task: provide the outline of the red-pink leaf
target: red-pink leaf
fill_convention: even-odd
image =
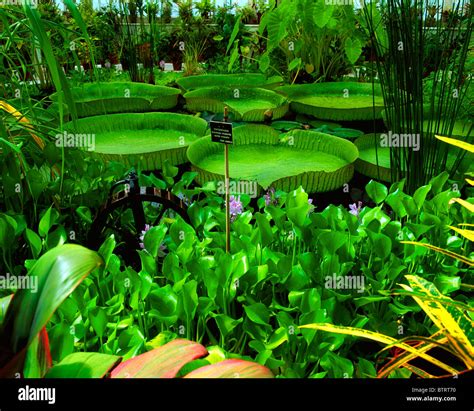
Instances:
[[[226,360],[199,368],[186,375],[184,378],[273,378],[274,376],[269,369],[259,364],[248,361],[236,359]]]
[[[177,339],[173,341],[146,353],[130,359],[122,363],[111,372],[111,378],[174,378],[183,366],[189,362],[198,358],[205,356],[207,352],[206,348],[200,344],[184,339]]]

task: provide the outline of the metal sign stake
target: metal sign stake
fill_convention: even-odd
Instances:
[[[230,188],[229,167],[228,144],[224,144],[225,169],[225,194],[226,216],[226,253],[230,253],[230,198],[229,194]],[[228,108],[226,105],[224,108],[224,122],[228,122]]]
[[[228,145],[233,143],[233,134],[232,123],[228,123],[228,107],[224,106],[224,112],[223,121],[216,121],[212,120],[209,124],[211,132],[211,141],[224,144],[225,178],[225,197],[226,219],[226,253],[230,253],[230,190],[229,155]]]

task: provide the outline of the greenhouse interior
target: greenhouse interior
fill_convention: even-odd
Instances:
[[[0,0],[0,376],[7,379],[244,378],[425,380],[474,376],[474,343],[474,79],[473,6],[470,1],[383,0],[219,0]]]

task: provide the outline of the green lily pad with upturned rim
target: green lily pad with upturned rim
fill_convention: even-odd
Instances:
[[[390,147],[384,147],[380,146],[381,133],[374,134],[370,133],[357,138],[354,142],[359,151],[359,156],[354,165],[357,172],[371,178],[386,182],[392,182],[390,164],[391,164],[390,151]],[[453,146],[446,146],[448,153],[446,165],[448,171],[454,164],[458,155],[462,150]],[[467,155],[462,160],[459,168],[462,173],[469,173],[474,171],[473,155]]]
[[[357,148],[351,142],[337,137],[322,133],[304,130],[291,130],[282,141],[277,131],[269,126],[249,124],[234,129],[234,144],[229,146],[229,162],[230,178],[234,180],[256,181],[261,190],[273,187],[287,192],[301,186],[308,192],[322,192],[334,190],[346,183],[352,178],[354,170],[353,164],[358,156]],[[187,154],[194,170],[198,172],[197,180],[201,184],[211,181],[222,181],[224,176],[224,148],[222,144],[212,142],[209,135],[196,141],[189,146]]]
[[[325,83],[301,84],[278,87],[275,91],[287,96],[291,103],[291,110],[297,113],[314,116],[319,119],[329,120],[333,121],[366,120],[379,119],[384,106],[382,94],[380,86],[376,84],[373,94],[372,83],[340,82],[327,82]]]
[[[189,91],[206,87],[217,87],[250,88],[264,88],[271,89],[281,85],[283,81],[282,77],[278,76],[268,77],[260,73],[243,73],[241,74],[206,74],[193,76],[183,77],[176,81],[179,87],[184,91]]]
[[[390,147],[380,147],[380,133],[375,134],[371,133],[357,138],[354,142],[359,151],[359,158],[354,162],[355,170],[368,177],[386,182],[391,182],[391,171],[390,166],[391,162],[390,157]]]
[[[184,96],[186,100],[186,108],[190,111],[194,112],[209,111],[216,113],[222,113],[226,105],[231,113],[233,113],[236,121],[261,122],[267,119],[266,112],[271,112],[271,118],[278,119],[284,116],[289,111],[289,105],[286,98],[272,91],[259,88],[243,88],[237,91],[231,88],[225,87],[211,87],[207,88],[202,88],[185,93]]]
[[[207,128],[207,122],[200,118],[184,114],[168,113],[123,113],[104,116],[97,116],[80,119],[75,122],[69,122],[64,126],[68,133],[95,134],[95,150],[90,153],[97,156],[106,161],[116,161],[145,170],[154,170],[162,168],[164,160],[168,160],[171,165],[177,165],[187,162],[186,151],[189,144],[205,135]]]
[[[80,86],[71,88],[72,95],[76,105],[76,109],[78,117],[86,117],[98,115],[132,112],[145,112],[166,110],[174,108],[177,104],[180,91],[176,88],[139,83],[129,82],[111,82],[109,83],[85,83]],[[51,96],[52,102],[56,102],[58,97],[56,93]]]

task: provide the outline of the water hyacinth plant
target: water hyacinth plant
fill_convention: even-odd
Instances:
[[[79,403],[91,395],[77,396],[77,377],[89,392],[103,390],[93,401],[138,400],[133,391],[150,383],[144,379],[266,378],[272,391],[259,395],[266,403],[288,379],[309,379],[308,384],[298,384],[297,396],[307,387],[320,396],[330,395],[336,406],[339,398],[383,408],[387,400],[403,409],[409,398],[427,398],[404,383],[423,388],[422,379],[442,379],[439,388],[456,388],[457,392],[440,392],[445,400],[418,400],[423,403],[462,406],[469,393],[464,386],[474,371],[473,295],[474,283],[474,171],[470,98],[472,90],[472,4],[460,1],[431,3],[420,0],[391,0],[354,5],[350,2],[310,0],[259,1],[246,7],[179,1],[176,14],[170,1],[122,1],[102,7],[90,1],[65,1],[64,10],[49,1],[11,5],[0,1],[0,384],[4,409],[24,409],[24,390],[9,403],[12,386],[34,393],[42,383],[48,388],[65,379],[55,399],[59,410],[72,398]],[[197,398],[180,388],[178,399],[202,398],[205,380]],[[164,381],[154,381],[151,396],[162,392]]]

